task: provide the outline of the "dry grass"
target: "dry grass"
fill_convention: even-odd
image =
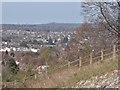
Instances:
[[[98,75],[101,75],[105,73],[113,70],[118,69],[118,60],[103,60],[105,61],[100,62],[102,61],[99,61],[96,63],[90,65],[84,66],[79,69],[78,67],[72,67],[68,69],[69,68],[65,68],[61,70],[56,71],[52,74],[48,75],[47,77],[34,79],[32,78],[33,79],[29,79],[23,84],[24,83],[19,83],[19,82],[15,85],[18,89],[20,86],[20,88],[24,87],[31,88],[51,88],[66,87],[71,87],[75,85],[78,81],[83,80],[89,79],[90,77]]]
[[[66,69],[59,71],[58,71],[53,74],[48,75],[48,76],[43,79],[44,78],[40,79],[34,80],[31,81],[31,79],[29,82],[33,82],[31,85],[30,83],[28,87],[36,88],[34,87],[42,88],[40,87],[44,88],[48,87],[46,88],[57,87],[58,87],[58,85],[67,80],[72,76],[74,75],[74,73],[78,71],[78,67],[75,67],[71,69]],[[28,83],[27,81],[26,83]]]
[[[43,79],[31,80],[27,82],[25,83],[27,83],[27,87],[34,88],[51,88],[58,87],[56,88],[61,87],[70,87],[76,84],[78,81],[83,80],[89,79],[90,77],[98,75],[101,75],[105,73],[113,70],[118,69],[118,60],[106,60],[104,61],[95,63],[91,65],[81,67],[79,71],[78,67],[73,67],[69,69],[65,69],[58,72],[57,71],[53,74],[52,75],[48,75],[47,77]]]
[[[78,81],[83,80],[89,79],[90,77],[98,75],[98,76],[103,74],[107,72],[109,72],[113,70],[118,69],[118,60],[109,60],[111,61],[107,60],[106,61],[100,62],[98,62],[94,64],[86,66],[81,68],[79,72],[75,73],[74,76],[73,76],[68,80],[62,84],[64,88],[65,87],[70,87],[76,84]]]

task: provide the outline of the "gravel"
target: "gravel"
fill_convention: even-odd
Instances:
[[[80,81],[76,84],[77,85],[73,87],[76,88],[119,88],[120,85],[118,85],[119,76],[118,75],[118,70],[114,70],[114,71],[107,73],[101,76],[96,76],[92,77],[88,80],[84,80]]]

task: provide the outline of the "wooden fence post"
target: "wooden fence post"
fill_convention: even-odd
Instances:
[[[103,48],[101,51],[101,61],[103,61]]]
[[[47,75],[47,68],[46,66],[45,75],[46,77]]]
[[[79,69],[82,65],[81,56],[79,59]]]
[[[116,56],[116,45],[113,45],[113,60],[115,60]]]
[[[90,64],[92,64],[92,58],[93,52],[91,52],[90,55]]]
[[[37,77],[35,72],[35,77],[34,77],[36,81],[36,79]]]
[[[70,68],[70,61],[68,61],[68,68]]]

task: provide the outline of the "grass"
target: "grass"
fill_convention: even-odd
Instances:
[[[43,84],[42,85],[39,81],[35,83],[36,84],[31,87],[39,87],[43,86],[43,88],[48,88],[46,87],[51,88],[57,88],[66,87],[68,88],[73,86],[77,84],[76,83],[80,81],[81,80],[86,80],[92,77],[92,76],[96,76],[97,74],[97,76],[102,75],[107,72],[114,71],[112,70],[118,69],[118,60],[107,60],[103,61],[98,61],[97,63],[93,63],[93,64],[81,67],[80,70],[76,67],[76,71],[75,68],[70,68],[68,72],[67,70],[67,73],[62,74],[64,70],[61,71],[61,72],[57,71],[56,73],[58,72],[58,74],[53,76],[55,76],[55,77],[50,79],[49,81],[48,79],[44,82],[46,83],[44,87]],[[58,76],[62,76],[62,78],[65,78],[63,79],[59,79],[56,77],[60,77]],[[70,73],[74,71],[75,71],[75,73]],[[67,76],[67,80],[66,78]]]
[[[71,71],[67,73],[63,73],[64,71],[65,70],[61,70],[61,72],[57,71],[55,73],[59,73],[56,75],[55,74],[56,77],[55,77],[50,80],[46,79],[48,80],[45,87],[49,87],[53,88],[54,87],[58,88],[63,87],[71,87],[75,85],[75,84],[81,80],[86,80],[92,77],[92,76],[101,75],[107,72],[109,72],[113,70],[118,69],[118,60],[106,60],[102,61],[99,61],[90,65],[84,66],[79,69],[81,70],[78,70],[77,66],[76,69],[72,68],[68,69]],[[32,87],[42,87],[40,86],[44,84],[39,84],[42,82],[38,80],[41,80],[39,79],[35,80],[31,78],[31,80],[28,79],[26,83],[28,83],[27,86],[26,85],[25,83],[23,84],[22,85],[23,79],[21,79],[22,76],[22,78],[27,74],[24,72],[20,72],[15,76],[16,80],[20,81],[16,84],[18,85],[13,85],[17,87],[29,87],[31,83]],[[67,77],[69,78],[66,79],[64,80],[62,79],[60,79],[56,78],[59,76],[57,75],[61,75],[63,78]],[[76,72],[72,74],[72,73],[70,75],[70,72],[72,72],[74,71]],[[58,80],[55,80],[53,79],[57,79]],[[63,74],[68,74],[66,75]],[[53,74],[54,76],[54,72]],[[71,76],[69,77],[68,76]]]
[[[71,77],[69,78],[70,79],[60,84],[60,86],[58,85],[57,87],[71,87],[75,85],[75,84],[81,80],[86,80],[93,76],[99,75],[98,76],[103,74],[107,72],[109,72],[113,70],[118,69],[118,60],[110,60],[112,61],[107,60],[106,61],[98,62],[91,65],[85,66],[83,67],[76,73]]]
[[[18,73],[12,76],[12,81],[8,82],[7,82],[4,80],[2,80],[4,86],[12,88],[14,87],[15,88],[25,87],[24,82],[25,80],[29,79],[33,79],[33,76],[29,76],[31,75],[27,72],[23,71],[19,71]]]

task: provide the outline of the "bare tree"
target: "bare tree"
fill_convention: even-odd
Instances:
[[[80,27],[76,30],[72,36],[72,38],[65,50],[66,52],[66,56],[67,56],[69,60],[75,60],[80,57],[83,57],[90,54],[93,50],[94,52],[94,53],[102,49],[111,47],[112,46],[116,43],[117,39],[116,35],[111,35],[113,34],[109,33],[110,32],[104,29],[106,28],[102,26],[104,25],[100,23],[96,25],[97,24],[85,23],[80,26],[82,27]]]
[[[118,28],[119,29],[120,29],[120,2],[117,2],[119,7],[118,10],[118,25],[119,23]],[[120,45],[120,30],[119,30],[118,39],[118,45]],[[120,46],[118,49],[120,50]]]
[[[113,33],[118,35],[120,34],[119,27],[119,22],[117,21],[119,21],[118,17],[119,17],[118,13],[119,15],[120,3],[116,1],[117,2],[94,2],[82,3],[82,6],[81,4],[84,13],[85,15],[88,19],[88,21],[91,21],[92,18],[92,23],[94,20],[94,23],[98,22],[102,22],[106,28],[108,30]]]

